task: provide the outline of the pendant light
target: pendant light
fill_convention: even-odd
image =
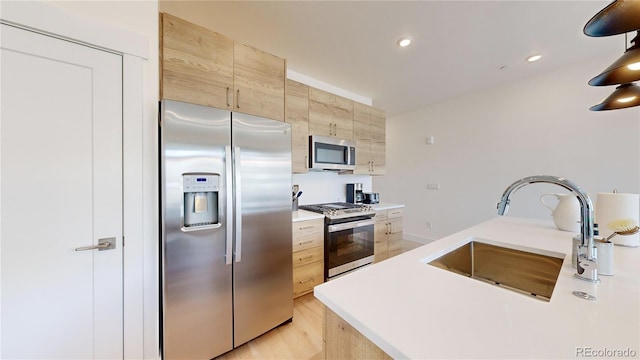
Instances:
[[[613,110],[626,108],[640,105],[640,87],[631,83],[627,83],[617,87],[616,90],[599,104],[590,107],[590,110],[594,111]]]
[[[612,110],[632,107],[640,105],[640,87],[632,83],[640,79],[640,0],[615,0],[589,20],[583,29],[584,35],[598,37],[616,35],[624,33],[626,38],[626,32],[639,31],[632,41],[633,45],[625,51],[623,55],[600,74],[589,81],[589,85],[596,86],[619,85],[613,93],[599,104],[591,107],[592,111]]]
[[[617,60],[600,74],[589,81],[589,85],[596,86],[604,86],[627,83],[640,80],[640,31],[632,41],[633,45],[625,51],[625,53]],[[640,13],[638,15],[640,18]]]
[[[640,29],[640,1],[636,0],[615,0],[599,12],[592,18],[588,21],[583,30],[584,34],[588,36],[598,37],[616,35],[634,31]]]

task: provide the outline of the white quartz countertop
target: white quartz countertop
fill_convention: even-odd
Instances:
[[[324,219],[324,215],[322,214],[304,210],[300,210],[294,211],[292,213],[292,222],[296,222],[303,221],[318,219]]]
[[[534,358],[539,359],[624,357],[639,358],[640,351],[640,248],[614,247],[615,276],[600,276],[601,284],[596,284],[574,278],[575,269],[571,265],[571,239],[575,234],[558,230],[549,222],[504,216],[496,218],[316,287],[314,293],[316,297],[394,359],[461,358]],[[474,237],[567,254],[550,301],[544,301],[434,267],[420,261],[433,259],[467,242],[470,237]],[[575,290],[589,293],[596,297],[597,301],[587,301],[571,294]]]
[[[376,211],[386,210],[398,208],[404,208],[404,205],[400,204],[386,203],[381,203],[377,204],[371,204],[371,207]]]

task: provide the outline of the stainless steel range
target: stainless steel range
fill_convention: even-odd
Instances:
[[[299,206],[300,209],[325,214],[325,280],[329,280],[343,274],[368,265],[372,263],[374,258],[374,220],[375,212],[372,207],[367,205],[337,202],[321,204]]]

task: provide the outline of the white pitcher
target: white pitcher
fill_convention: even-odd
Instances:
[[[569,194],[548,193],[542,195],[540,198],[541,203],[546,207],[551,210],[552,214],[553,220],[557,228],[564,231],[568,231],[576,233],[580,233],[580,214],[581,214],[579,201],[575,195]],[[546,203],[545,200],[549,196],[556,196],[558,203],[555,208]]]

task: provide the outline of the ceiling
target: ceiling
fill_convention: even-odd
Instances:
[[[561,66],[602,56],[610,56],[611,63],[624,52],[624,36],[593,38],[584,35],[581,30],[588,20],[611,1],[580,1],[298,1],[182,1],[159,1],[159,11],[170,13],[230,37],[287,59],[288,69],[373,100],[374,106],[384,109],[391,116],[501,84],[536,75]],[[395,42],[405,33],[414,39],[408,48],[399,48]],[[527,63],[524,58],[537,53],[544,56],[539,62]],[[611,64],[605,61],[602,70]]]

